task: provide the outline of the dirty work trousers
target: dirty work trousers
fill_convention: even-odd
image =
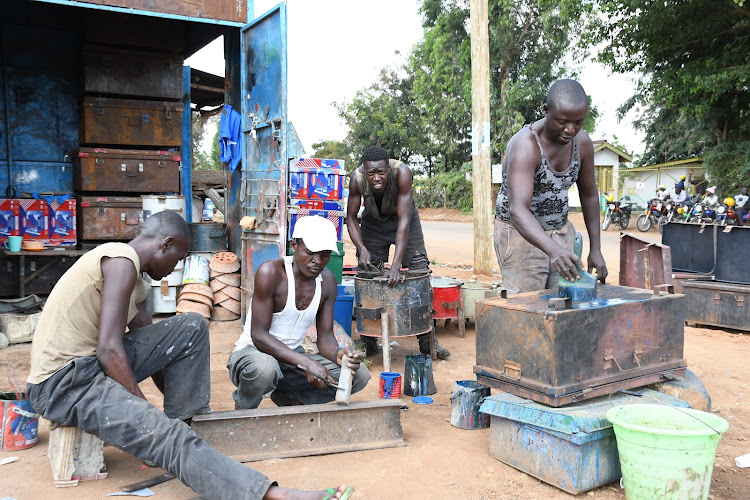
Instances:
[[[207,324],[203,316],[189,312],[127,333],[122,341],[136,379],[140,382],[163,368],[165,375],[164,411],[133,395],[121,385],[105,375],[96,356],[78,358],[40,384],[28,384],[27,388],[31,404],[44,418],[68,426],[75,426],[136,457],[156,463],[174,475],[204,498],[237,499],[261,499],[272,482],[262,474],[221,454],[196,435],[182,420],[209,411],[210,387],[210,353]]]
[[[556,287],[559,275],[555,267],[551,264],[549,256],[544,252],[527,241],[517,230],[513,225],[496,218],[494,226],[494,245],[501,272],[502,285],[510,294],[521,293]],[[559,230],[546,231],[556,243],[572,251],[574,246],[575,230],[569,221]]]
[[[227,362],[230,378],[237,389],[232,393],[237,407],[245,409],[257,408],[264,394],[273,391],[270,398],[279,406],[318,404],[330,402],[335,399],[336,389],[332,387],[317,389],[308,383],[305,373],[294,366],[277,361],[274,357],[259,351],[253,344],[232,353]],[[359,369],[353,373],[352,393],[356,393],[364,388],[370,379],[370,374],[365,364],[361,363]],[[307,354],[326,368],[331,376],[338,381],[340,374],[340,365],[318,354]],[[297,352],[304,353],[304,349],[298,346]]]

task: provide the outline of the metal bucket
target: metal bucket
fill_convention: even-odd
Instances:
[[[390,288],[387,285],[387,280],[382,274],[360,272],[355,278],[355,302],[354,313],[358,334],[366,336],[381,336],[382,332],[380,315],[382,311],[389,313],[390,338],[417,335],[430,332],[432,324],[432,305],[433,297],[429,270],[422,271],[407,271],[403,281]]]
[[[227,238],[225,234],[225,226],[227,225],[213,222],[203,222],[201,223],[193,223],[189,224],[192,235],[190,250],[192,252],[217,252],[227,250]]]
[[[452,278],[441,278],[432,277],[431,281],[434,297],[433,301],[434,319],[445,319],[458,318],[459,314],[459,308],[461,305],[461,290],[462,282]]]
[[[461,291],[462,304],[464,309],[464,314],[466,318],[474,319],[476,315],[476,306],[475,301],[478,299],[485,299],[493,297],[497,286],[493,284],[477,282],[468,282],[463,284]]]

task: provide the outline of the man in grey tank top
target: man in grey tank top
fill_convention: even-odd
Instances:
[[[502,185],[497,197],[494,241],[504,287],[511,293],[519,293],[555,287],[559,275],[572,281],[579,277],[576,267],[583,269],[583,263],[573,252],[574,229],[568,218],[568,190],[575,182],[578,189],[590,243],[587,268],[590,273],[595,268],[599,278],[606,278],[608,271],[601,252],[599,222],[599,198],[594,176],[593,147],[592,141],[582,127],[588,111],[588,98],[580,83],[565,78],[554,83],[547,94],[547,101],[543,108],[545,117],[525,127],[514,135],[508,143],[502,167]]]

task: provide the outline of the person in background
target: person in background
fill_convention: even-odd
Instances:
[[[357,250],[358,265],[360,270],[382,272],[388,259],[391,245],[395,247],[390,267],[385,273],[391,288],[402,278],[401,267],[411,270],[430,270],[419,215],[412,195],[413,177],[411,170],[405,163],[390,158],[386,150],[378,146],[371,146],[363,152],[361,166],[354,171],[350,179],[346,222],[350,237]],[[418,335],[420,353],[430,354],[430,334]],[[377,352],[377,338],[364,337],[368,355]],[[435,337],[435,349],[438,359],[447,359],[451,352],[440,345]],[[360,223],[356,217],[362,202],[365,206]]]
[[[707,207],[714,207],[718,205],[719,201],[717,194],[716,196],[716,191],[717,187],[715,186],[708,187],[703,198]]]
[[[684,188],[684,184],[677,183],[675,186],[675,194],[674,201],[677,207],[685,202],[687,198],[687,194]]]
[[[588,272],[595,268],[600,279],[606,278],[608,272],[601,250],[599,214],[599,198],[594,175],[593,148],[592,141],[582,127],[588,113],[588,97],[580,84],[573,80],[559,80],[550,87],[544,107],[544,118],[526,126],[512,137],[507,146],[502,168],[502,182],[496,203],[494,236],[496,253],[501,270],[503,285],[511,294],[556,287],[559,275],[572,282],[580,277],[578,270],[584,268],[581,260],[573,251],[575,231],[568,219],[568,191],[573,182],[577,185],[590,244]]]
[[[333,311],[337,293],[337,285],[335,275],[326,267],[332,251],[337,250],[337,239],[335,227],[331,221],[318,215],[299,218],[294,228],[291,245],[294,256],[269,260],[260,265],[255,275],[250,317],[246,319],[245,327],[227,363],[231,380],[237,388],[233,394],[237,410],[257,408],[264,394],[271,393],[271,400],[279,406],[326,403],[335,400],[336,389],[326,384],[325,380],[338,381],[342,363],[347,362],[353,373],[352,393],[363,390],[370,378],[369,370],[361,361],[362,354],[348,348],[339,348],[333,332]],[[308,330],[315,322],[317,329],[317,346],[320,354],[306,354],[302,344]]]
[[[734,197],[735,201],[735,210],[737,218],[737,224],[743,227],[744,223],[744,219],[747,215],[750,208],[750,204],[748,203],[747,186],[744,186],[740,189],[740,193]]]

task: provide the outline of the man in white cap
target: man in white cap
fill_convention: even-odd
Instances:
[[[353,376],[352,393],[356,393],[365,387],[370,378],[369,370],[361,362],[362,355],[348,347],[339,348],[333,333],[333,311],[337,293],[337,284],[334,274],[325,267],[330,260],[331,252],[337,249],[336,231],[332,222],[318,215],[299,218],[294,228],[291,245],[294,255],[263,262],[256,272],[250,314],[236,346],[227,363],[231,380],[237,388],[233,393],[236,408],[250,409],[258,407],[264,394],[271,392],[271,400],[279,406],[326,403],[335,400],[336,389],[324,381],[338,381],[342,359],[345,354]],[[315,320],[317,328],[317,346],[320,354],[306,354],[301,346],[307,331]]]

